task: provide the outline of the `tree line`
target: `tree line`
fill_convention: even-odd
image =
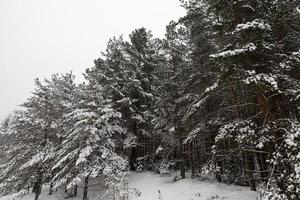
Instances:
[[[12,191],[21,192],[31,189],[38,199],[43,184],[50,184],[50,194],[57,189],[74,190],[75,196],[79,182],[83,182],[85,186],[83,200],[87,199],[89,178],[105,175],[108,186],[113,187],[116,195],[123,193],[129,170],[150,170],[161,173],[167,173],[172,168],[181,172],[179,178],[185,178],[186,170],[191,170],[193,177],[207,173],[213,173],[220,182],[251,186],[252,191],[258,189],[261,199],[281,199],[292,200],[300,198],[300,79],[300,2],[296,0],[262,0],[182,0],[181,4],[186,10],[186,14],[177,21],[171,21],[166,28],[165,39],[154,38],[150,31],[144,28],[134,30],[126,41],[123,36],[110,38],[105,51],[84,74],[85,82],[76,84],[72,73],[56,74],[45,80],[35,79],[35,89],[30,98],[22,105],[24,109],[17,111],[1,124],[1,149],[4,154],[4,164],[0,165],[0,191],[5,194]]]

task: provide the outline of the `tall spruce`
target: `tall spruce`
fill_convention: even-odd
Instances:
[[[124,139],[124,148],[128,152],[130,169],[135,171],[137,164],[137,154],[136,150],[137,146],[140,146],[140,138],[144,136],[149,136],[153,134],[151,122],[153,118],[153,106],[155,98],[153,89],[154,71],[160,59],[156,46],[157,40],[152,38],[151,33],[144,28],[134,30],[129,36],[131,42],[126,42],[121,38],[114,38],[109,41],[106,52],[103,55],[103,59],[99,59],[95,61],[95,76],[98,76],[98,80],[105,89],[105,93],[110,96],[111,95],[113,107],[122,114],[123,125],[126,129],[126,136]]]

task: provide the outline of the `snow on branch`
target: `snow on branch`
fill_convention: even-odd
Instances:
[[[20,167],[21,170],[27,168],[27,167],[31,167],[31,166],[35,165],[35,164],[40,162],[43,161],[44,157],[45,156],[43,152],[41,152],[33,156],[30,160]]]
[[[205,89],[205,93],[209,92],[217,88],[218,86],[218,82],[215,82],[212,86],[208,87]],[[201,103],[200,102],[200,104],[201,104]],[[199,104],[199,106],[200,106],[200,105]]]
[[[86,158],[89,157],[93,150],[91,146],[87,145],[89,146],[87,146],[81,150],[78,158],[76,162],[76,166],[77,166],[81,163],[86,162]]]
[[[271,26],[262,20],[260,19],[256,19],[250,22],[244,23],[242,23],[237,25],[234,32],[238,32],[251,29],[254,30],[258,30],[256,29],[262,30],[271,31]]]
[[[249,43],[247,44],[243,47],[239,49],[230,50],[224,51],[216,54],[212,54],[211,53],[210,58],[225,58],[235,56],[246,53],[255,51],[257,49],[256,45],[252,43]]]
[[[244,81],[244,83],[248,84],[252,84],[251,83],[268,85],[274,90],[278,90],[278,85],[276,79],[277,77],[273,75],[274,76],[267,74],[263,73],[257,74],[255,74],[255,71],[249,71],[248,73],[249,77],[247,77]]]

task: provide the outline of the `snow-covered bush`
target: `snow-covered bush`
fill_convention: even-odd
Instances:
[[[164,160],[162,160],[158,165],[157,171],[159,172],[157,173],[164,174],[170,174],[171,172],[172,167],[174,167],[175,163],[174,161]]]

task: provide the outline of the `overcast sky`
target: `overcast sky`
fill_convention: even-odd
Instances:
[[[72,71],[77,75],[81,75],[86,68],[93,65],[93,60],[99,57],[101,51],[105,51],[106,43],[110,37],[122,34],[127,35],[136,28],[145,27],[151,30],[155,37],[164,37],[165,27],[170,20],[175,20],[184,14],[184,9],[180,7],[179,0],[0,0],[0,117],[1,121],[20,104],[28,98],[33,88],[33,80],[37,77],[43,78],[48,77],[53,73],[66,72]]]

